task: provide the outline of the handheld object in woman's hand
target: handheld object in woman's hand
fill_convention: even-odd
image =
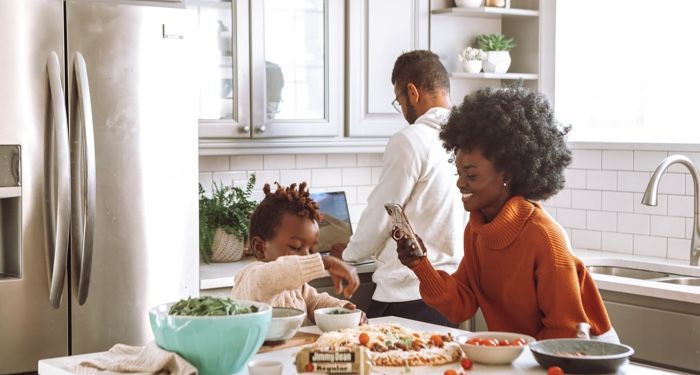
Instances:
[[[411,250],[411,255],[418,256],[424,256],[426,255],[422,250],[417,238],[407,218],[403,212],[403,209],[401,205],[397,203],[386,203],[385,208],[387,212],[392,218],[393,228],[391,234],[392,238],[397,242],[405,237],[409,242],[409,247]]]

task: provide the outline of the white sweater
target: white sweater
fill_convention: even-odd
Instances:
[[[368,197],[367,208],[363,211],[355,231],[343,253],[343,259],[347,261],[357,261],[373,257],[378,266],[372,277],[377,286],[372,299],[384,302],[400,302],[421,299],[418,286],[418,279],[412,271],[400,263],[396,250],[396,242],[390,237],[391,221],[383,205],[388,202],[398,202],[404,206],[404,211],[414,230],[424,240],[429,258],[434,267],[451,273],[455,271],[463,255],[463,233],[467,219],[456,184],[457,179],[454,164],[449,162],[450,156],[443,147],[439,137],[440,128],[446,122],[450,112],[444,108],[431,108],[413,124],[393,135],[386,147],[383,157],[383,168],[377,185]]]

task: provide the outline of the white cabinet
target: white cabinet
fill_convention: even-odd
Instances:
[[[348,30],[347,41],[348,45],[347,68],[348,96],[348,114],[347,135],[351,137],[364,137],[368,136],[381,137],[389,136],[408,124],[401,114],[396,112],[390,104],[395,98],[390,78],[395,60],[401,53],[417,49],[428,49],[430,13],[428,0],[352,0],[347,2],[348,19]]]
[[[344,113],[344,10],[342,0],[236,0],[232,1],[194,0],[187,5],[198,12],[199,19],[200,95],[200,139],[223,139],[313,137],[341,136]]]
[[[457,8],[452,0],[442,0],[431,2],[431,49],[438,54],[450,73],[451,79],[453,104],[460,104],[464,96],[478,89],[489,86],[501,86],[511,83],[515,80],[522,80],[525,86],[542,91],[552,99],[553,85],[553,54],[546,51],[553,51],[554,46],[553,29],[555,0],[512,0],[510,8],[481,7],[477,8]],[[516,47],[510,51],[512,63],[507,73],[465,73],[457,56],[467,46],[476,47],[476,37],[481,34],[499,33],[515,39]]]

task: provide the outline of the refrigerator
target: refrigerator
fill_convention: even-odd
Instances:
[[[198,177],[197,96],[193,79],[194,17],[179,1],[23,0],[0,0],[0,374],[36,371],[38,359],[108,350],[114,344],[144,345],[152,338],[148,320],[148,307],[198,294]]]

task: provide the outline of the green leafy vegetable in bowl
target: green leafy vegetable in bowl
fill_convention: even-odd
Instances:
[[[350,312],[345,310],[337,309],[336,310],[332,310],[327,313],[327,314],[331,315],[335,315],[350,314]]]
[[[258,307],[253,305],[247,307],[236,304],[231,298],[220,298],[205,296],[206,297],[194,298],[188,297],[187,299],[183,299],[172,305],[169,311],[169,315],[190,316],[223,316],[245,314],[258,312]]]

